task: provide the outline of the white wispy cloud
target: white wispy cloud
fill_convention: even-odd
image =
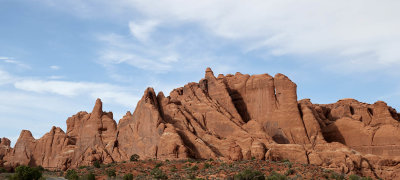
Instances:
[[[18,61],[11,57],[0,57],[0,60],[5,63],[10,64],[16,65],[17,67],[26,69],[30,69],[32,68],[28,65],[20,61]]]
[[[14,83],[15,88],[22,90],[27,91],[44,94],[49,93],[70,97],[82,95],[88,95],[93,98],[97,98],[99,97],[108,100],[113,103],[120,104],[124,106],[129,107],[133,106],[135,102],[140,98],[133,95],[132,92],[127,91],[126,88],[118,86],[105,83],[81,82],[61,81],[49,80],[51,81],[41,80],[20,80]]]
[[[69,81],[53,80],[55,79],[59,79],[64,77],[54,76],[50,76],[51,80],[41,79],[40,78],[34,79],[30,77],[18,76],[12,74],[7,71],[0,69],[0,85],[4,85],[8,84],[13,86],[15,89],[20,90],[27,92],[31,92],[36,93],[43,95],[56,95],[68,97],[87,96],[93,98],[91,99],[101,98],[111,103],[124,106],[125,107],[133,107],[140,98],[139,96],[136,96],[137,90],[130,87],[115,85],[107,83],[101,83],[82,81]],[[3,96],[4,99],[9,96]]]
[[[118,64],[125,63],[127,64],[141,69],[158,71],[160,72],[168,70],[171,68],[171,65],[160,63],[160,61],[153,60],[149,58],[149,59],[142,57],[130,52],[126,51],[125,52],[116,50],[107,50],[109,51],[102,52],[101,57],[104,63],[111,64]]]
[[[91,7],[87,6],[94,1],[80,2],[80,6],[74,6],[76,11],[85,4],[85,12],[94,15],[101,9],[109,8],[120,15],[124,14],[125,19],[130,17],[137,20],[130,22],[131,32],[137,39],[149,39],[149,35],[155,28],[178,27],[189,24],[197,27],[203,31],[212,35],[223,38],[241,47],[244,54],[256,51],[266,52],[270,55],[275,56],[289,55],[314,57],[316,62],[322,62],[333,67],[338,64],[343,64],[335,70],[339,70],[344,66],[348,69],[366,69],[389,68],[400,63],[400,53],[398,49],[400,45],[400,20],[398,22],[400,1],[350,0],[325,1],[305,0],[257,0],[249,1],[227,0],[205,0],[201,1],[193,0],[175,0],[163,1],[149,0],[145,1],[137,0],[107,2],[105,1],[96,1],[99,6]],[[100,14],[113,17],[113,13]],[[138,11],[141,18],[137,19]],[[184,39],[189,42],[192,39]],[[331,58],[320,58],[322,56]]]
[[[98,35],[97,38],[103,44],[103,48],[99,50],[99,60],[98,62],[109,69],[113,69],[112,66],[123,64],[129,65],[129,66],[158,73],[167,72],[173,68],[173,64],[179,61],[180,57],[175,48],[173,42],[169,42],[166,44],[161,44],[150,42],[142,43],[144,42],[136,42],[130,37],[126,37],[121,35],[115,34],[105,34],[103,35]],[[137,37],[140,38],[145,38],[142,34]]]
[[[0,85],[8,84],[14,82],[15,80],[15,76],[14,78],[11,74],[6,71],[4,71],[0,69]]]
[[[158,22],[157,21],[149,20],[148,21],[142,22],[137,23],[133,21],[129,22],[129,27],[132,34],[135,37],[139,40],[142,41],[146,41],[154,30],[158,24]]]
[[[54,75],[46,77],[49,79],[56,80],[63,79],[66,77],[64,76],[59,76]]]
[[[374,55],[377,63],[388,64],[400,62],[400,53],[396,50],[400,45],[400,32],[396,30],[400,28],[400,22],[397,18],[400,14],[396,7],[400,5],[400,1],[391,1],[381,2],[369,0],[335,1],[321,1],[305,0],[301,1],[287,0],[274,0],[266,1],[262,0],[250,1],[232,1],[228,0],[216,1],[207,0],[203,1],[165,1],[157,3],[153,0],[148,1],[136,1],[130,3],[148,16],[161,22],[170,22],[177,21],[184,22],[191,21],[202,25],[214,34],[228,39],[244,41],[246,48],[250,46],[250,50],[264,48],[276,55],[289,54],[308,54],[329,53],[333,55],[341,55],[349,60],[355,57],[365,57],[365,53]]]
[[[13,59],[9,57],[0,56],[0,60],[4,60]]]
[[[60,68],[60,67],[56,65],[52,65],[51,67],[50,65],[50,69],[55,70],[59,70]]]

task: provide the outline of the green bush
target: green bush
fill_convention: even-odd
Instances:
[[[107,176],[110,177],[116,177],[116,173],[115,169],[107,169],[106,172]]]
[[[349,180],[372,180],[372,178],[370,177],[361,177],[357,175],[353,174],[349,176]]]
[[[259,171],[255,171],[248,169],[243,171],[242,171],[234,176],[234,180],[265,180],[265,178],[264,174]]]
[[[152,178],[159,179],[168,179],[167,175],[160,169],[159,168],[155,168],[149,173],[154,177]]]
[[[41,168],[37,167],[22,166],[18,166],[15,170],[15,174],[9,179],[22,180],[38,180],[42,177],[42,173]]]
[[[191,180],[195,180],[196,178],[195,174],[191,173],[187,174],[185,178]]]
[[[5,168],[0,167],[0,173],[4,173],[7,172]]]
[[[293,169],[289,168],[285,173],[286,177],[287,176],[294,174],[295,172]]]
[[[288,178],[284,175],[278,173],[274,171],[267,177],[267,180],[287,180]]]
[[[158,168],[162,166],[163,164],[161,161],[159,164],[158,162],[155,166],[155,168]]]
[[[176,172],[177,170],[176,166],[174,164],[170,169],[171,172]]]
[[[199,169],[197,165],[195,165],[191,167],[188,169],[191,171],[197,171]]]
[[[89,172],[89,173],[85,175],[82,179],[85,180],[95,180],[95,175],[91,172]]]
[[[68,170],[66,173],[65,178],[69,180],[78,180],[79,178],[79,177],[76,171],[72,169],[73,170]]]
[[[288,160],[286,160],[282,163],[289,168],[292,168],[292,163]]]
[[[211,168],[213,166],[211,164],[207,163],[205,163],[204,166],[205,169]]]
[[[96,168],[100,168],[100,161],[99,160],[95,160],[93,163],[93,166]]]
[[[45,170],[42,166],[38,166],[37,169],[42,172],[46,170],[46,168]]]
[[[372,178],[370,177],[362,177],[361,180],[372,180]]]
[[[349,176],[349,180],[362,180],[360,179],[362,178],[357,175],[353,174]]]
[[[333,172],[331,174],[331,179],[340,180],[344,180],[345,178],[344,174],[340,174]]]
[[[133,180],[133,174],[126,174],[123,176],[123,180]]]
[[[140,157],[138,156],[140,155],[134,154],[132,156],[131,154],[130,161],[138,161]]]

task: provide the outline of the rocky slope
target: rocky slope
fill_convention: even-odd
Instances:
[[[49,169],[66,169],[91,164],[96,160],[106,163],[127,161],[131,155],[137,154],[143,159],[185,159],[189,158],[204,159],[238,160],[255,158],[262,160],[278,160],[287,159],[291,161],[319,165],[342,173],[352,173],[379,178],[400,178],[400,122],[400,114],[381,100],[373,104],[365,104],[352,99],[344,99],[332,104],[312,104],[310,100],[297,100],[296,85],[286,76],[278,74],[273,77],[267,74],[255,75],[245,75],[240,73],[214,76],[213,72],[208,67],[204,78],[197,83],[192,82],[174,90],[167,97],[161,92],[156,94],[152,88],[146,89],[133,114],[128,112],[117,124],[111,112],[102,112],[102,102],[98,99],[91,113],[81,112],[67,119],[67,131],[54,127],[40,139],[34,139],[29,131],[23,130],[13,149],[10,145],[10,141],[4,137],[0,142],[0,166],[11,168],[21,164],[40,165]]]

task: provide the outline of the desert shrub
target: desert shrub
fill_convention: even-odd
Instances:
[[[158,179],[168,179],[167,175],[160,169],[159,168],[156,168],[152,169],[150,173],[153,177],[153,178]]]
[[[372,180],[372,178],[370,177],[362,177],[361,180]]]
[[[188,179],[193,180],[197,179],[196,178],[195,174],[191,173],[190,173],[188,174],[187,174],[185,178]]]
[[[130,174],[126,174],[123,176],[123,180],[133,180],[133,174],[128,173]]]
[[[265,178],[264,174],[259,171],[255,171],[248,169],[243,171],[242,171],[234,176],[234,180],[265,180]]]
[[[349,180],[362,180],[360,179],[362,178],[357,175],[353,174],[349,176]]]
[[[282,159],[284,160],[280,161],[285,163],[286,162],[291,162],[287,159]]]
[[[285,173],[286,177],[287,176],[294,174],[295,171],[293,169],[289,168]]]
[[[65,178],[69,180],[78,180],[79,178],[79,177],[76,171],[74,170],[68,170],[66,173]]]
[[[170,169],[171,172],[176,172],[177,170],[176,166],[174,164]]]
[[[85,180],[95,180],[95,175],[91,172],[90,172],[84,176],[83,177],[82,179]]]
[[[110,177],[116,177],[116,173],[115,169],[107,169],[106,172],[107,176]]]
[[[293,165],[290,161],[286,160],[282,163],[289,168],[292,168],[292,164]]]
[[[86,166],[80,166],[77,168],[82,169],[84,169],[88,167]]]
[[[38,166],[37,169],[42,172],[46,170],[46,168],[45,170],[42,166]]]
[[[322,177],[326,178],[324,179],[329,179],[329,175],[325,173],[321,175],[323,176]]]
[[[0,167],[0,173],[4,173],[7,172],[5,168]]]
[[[191,171],[197,171],[199,169],[197,165],[195,165],[191,167],[188,169]]]
[[[93,166],[96,168],[100,168],[100,164],[101,164],[99,160],[95,160],[93,163]]]
[[[213,166],[211,164],[207,163],[205,163],[204,166],[205,169],[211,168]]]
[[[162,166],[163,164],[161,161],[159,164],[158,162],[155,166],[155,168],[158,168]]]
[[[357,175],[353,174],[348,177],[349,179],[350,180],[372,180],[372,178],[370,177],[361,177]]]
[[[340,174],[333,172],[332,172],[330,177],[332,178],[330,179],[340,180],[344,180],[345,178],[344,174]]]
[[[112,163],[106,164],[105,167],[108,168],[114,166],[115,164],[113,161]]]
[[[132,154],[134,155],[131,155],[130,159],[131,163],[133,161],[138,161],[140,157],[140,156],[136,154]]]
[[[42,170],[41,172],[40,168],[36,167],[23,166],[19,166],[15,169],[15,173],[14,175],[10,177],[10,179],[21,180],[39,180],[42,176]]]
[[[286,180],[288,179],[287,176],[286,176],[278,173],[274,171],[268,176],[267,175],[267,180]]]

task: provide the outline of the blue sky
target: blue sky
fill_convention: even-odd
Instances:
[[[343,98],[354,98],[367,103],[383,100],[396,109],[400,109],[400,63],[400,10],[400,1],[344,0],[333,1],[295,0],[253,0],[249,1],[227,0],[172,0],[160,1],[118,0],[114,1],[102,0],[0,0],[0,114],[0,137],[8,137],[15,143],[22,129],[29,129],[37,139],[50,130],[53,125],[66,129],[65,119],[80,111],[90,111],[98,97],[103,100],[105,111],[112,111],[117,122],[127,110],[133,111],[145,88],[150,86],[167,94],[174,88],[182,86],[186,83],[199,81],[204,75],[205,67],[211,67],[216,75],[239,72],[252,74],[267,73],[271,74],[284,73],[297,83],[299,99],[310,98],[313,103],[332,103]]]

